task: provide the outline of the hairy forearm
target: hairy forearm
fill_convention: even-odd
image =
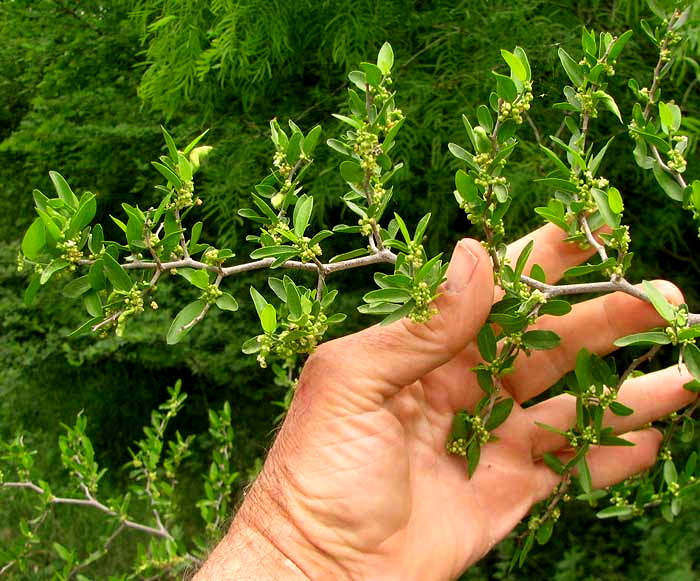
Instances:
[[[280,579],[305,580],[310,579],[296,563],[292,555],[287,555],[272,536],[270,531],[262,532],[257,526],[238,515],[235,519],[229,531],[194,578],[195,581],[218,580]]]
[[[272,490],[264,472],[250,490],[234,519],[229,530],[201,569],[194,577],[195,581],[221,580],[228,581],[256,579],[262,580],[275,580],[342,579],[346,577],[339,569],[334,562],[320,551],[304,536],[286,513],[284,506],[284,492],[278,487]]]

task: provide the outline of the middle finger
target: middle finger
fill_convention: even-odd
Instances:
[[[534,351],[528,356],[522,352],[516,360],[513,372],[503,378],[503,383],[518,402],[527,400],[547,389],[566,373],[574,368],[577,355],[580,349],[584,348],[599,355],[606,355],[615,349],[614,341],[623,336],[644,331],[665,323],[652,305],[623,292],[617,292],[573,305],[571,313],[561,317],[543,316],[531,329],[548,329],[558,334],[561,339],[559,346],[551,350]],[[665,281],[655,281],[654,285],[673,303],[682,303],[682,295],[674,285]]]
[[[634,410],[634,414],[627,416],[617,416],[607,411],[604,418],[604,426],[611,426],[616,434],[628,432],[639,428],[648,423],[686,406],[696,399],[698,395],[685,389],[682,386],[693,378],[686,369],[680,370],[675,366],[627,380],[619,391],[617,401]],[[565,438],[535,425],[536,422],[546,424],[564,432],[573,427],[576,421],[576,400],[572,395],[564,394],[549,399],[524,410],[526,416],[533,426],[532,439],[532,453],[534,458],[539,458],[546,452],[555,452],[568,444]]]

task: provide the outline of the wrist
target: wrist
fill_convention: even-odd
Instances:
[[[281,491],[274,492],[266,486],[266,476],[263,472],[250,490],[235,517],[227,533],[194,578],[194,581],[252,579],[282,579],[286,580],[345,579],[349,577],[334,561],[315,546],[292,520],[286,510]]]

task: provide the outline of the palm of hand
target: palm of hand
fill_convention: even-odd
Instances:
[[[431,327],[399,322],[400,330],[378,327],[326,344],[306,364],[293,405],[265,466],[277,466],[289,486],[282,492],[284,509],[305,538],[354,578],[451,579],[481,557],[520,521],[534,503],[548,495],[559,479],[541,462],[543,451],[566,455],[566,440],[537,428],[536,420],[567,429],[575,412],[571,399],[563,395],[525,409],[516,404],[509,419],[495,431],[498,438],[483,447],[478,471],[469,480],[465,460],[446,454],[445,446],[455,411],[472,408],[482,395],[471,370],[480,360],[472,340],[489,310],[490,267],[479,274],[482,293],[469,297],[469,304],[482,303],[466,314],[450,303],[455,297],[440,297],[440,313]],[[524,402],[545,389],[573,367],[577,351],[584,346],[600,354],[612,351],[614,338],[657,325],[660,318],[650,306],[626,295],[612,295],[579,304],[569,316],[541,322],[561,335],[563,344],[553,351],[541,352],[517,360],[515,372],[506,379],[503,396]],[[611,425],[622,434],[685,404],[693,397],[681,388],[685,377],[672,377],[667,370],[663,379],[647,376],[624,391],[626,400],[638,413],[631,419],[611,419]],[[626,435],[638,445],[631,449],[600,448],[589,457],[595,485],[604,486],[646,467],[654,459],[659,437],[653,430]],[[533,235],[545,250],[539,252],[537,243],[531,261],[540,263],[556,280],[565,269],[586,257],[586,253],[545,238],[559,235],[546,228]],[[447,352],[438,356],[438,364],[415,376],[415,381],[394,381],[411,375],[399,366],[420,368],[433,346]],[[460,337],[439,337],[434,329],[445,325],[443,314]],[[650,388],[657,389],[657,403],[647,397]],[[416,341],[419,348],[406,347],[405,338]],[[527,240],[514,244],[515,257]],[[664,393],[658,392],[662,379]]]

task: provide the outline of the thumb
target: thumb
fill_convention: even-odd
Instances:
[[[415,323],[406,318],[386,326],[377,325],[360,332],[326,344],[327,350],[331,349],[337,354],[338,372],[349,378],[356,378],[354,388],[373,392],[364,395],[382,395],[387,396],[412,383],[451,359],[472,341],[485,321],[493,302],[494,288],[492,266],[488,254],[478,241],[463,238],[457,245],[453,253],[447,273],[447,282],[441,287],[439,296],[433,303],[437,311],[428,322],[420,324]]]

